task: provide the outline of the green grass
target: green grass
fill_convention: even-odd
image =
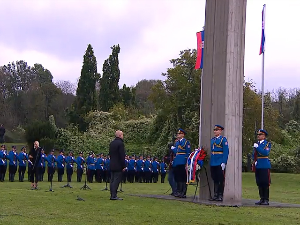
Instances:
[[[130,196],[130,194],[164,194],[169,188],[167,183],[163,184],[159,183],[145,184],[136,183],[132,184],[123,184],[124,193],[119,193],[119,196],[124,198],[124,201],[109,201],[109,191],[100,191],[105,187],[105,183],[96,183],[88,184],[93,190],[80,190],[84,183],[79,183],[75,182],[71,183],[73,189],[65,188],[61,188],[65,183],[53,183],[54,193],[46,192],[49,188],[49,183],[44,181],[39,183],[39,190],[35,191],[30,190],[30,182],[21,183],[17,182],[11,183],[7,181],[0,184],[0,224],[32,224],[32,223],[45,225],[50,224],[126,224],[184,224],[188,223],[195,224],[300,224],[300,208],[239,207],[241,208],[228,207],[206,206],[185,202],[155,199],[145,198]],[[296,174],[272,174],[271,192],[270,197],[272,201],[276,201],[290,203],[300,203],[300,175]],[[253,173],[245,173],[243,176],[243,197],[248,198],[257,199],[258,195]],[[195,188],[194,186],[189,186],[188,195],[193,195]],[[86,201],[76,201],[77,195],[78,195]],[[57,174],[55,174],[55,181],[57,178]],[[76,179],[75,174],[72,179]]]

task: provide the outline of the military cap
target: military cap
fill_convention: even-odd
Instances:
[[[224,130],[224,127],[220,125],[217,124],[216,123],[215,128],[221,128],[219,129]]]
[[[12,148],[15,149],[17,147],[13,145]]]
[[[63,153],[64,153],[64,150],[62,149],[58,152]]]
[[[52,148],[51,152],[55,152],[54,148],[53,150]]]
[[[80,153],[79,151],[79,154],[83,154],[82,150]]]
[[[259,129],[258,132],[259,133],[260,132],[265,134],[265,136],[268,136],[268,132],[267,131],[263,129]]]
[[[3,144],[3,145],[0,146],[6,148],[4,147],[7,147]]]
[[[184,129],[179,128],[178,131],[179,134],[180,132],[186,135],[186,131],[182,130]]]

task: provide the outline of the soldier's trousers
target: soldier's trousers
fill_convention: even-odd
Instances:
[[[126,183],[127,178],[128,174],[128,172],[127,171],[123,171],[122,174],[122,182],[125,183]]]
[[[129,170],[128,173],[128,182],[133,183],[134,181],[135,171],[133,170]]]
[[[48,182],[54,181],[53,180],[53,176],[55,172],[55,168],[53,167],[48,167]]]
[[[18,170],[19,174],[19,182],[23,182],[24,180],[24,175],[26,170],[26,166],[19,166]]]
[[[145,176],[145,181],[143,182],[148,183],[152,182],[151,181],[151,177],[152,179],[151,175],[152,175],[151,171],[146,171],[144,172]]]
[[[83,171],[81,168],[77,167],[77,182],[81,182],[82,179]]]
[[[161,183],[165,183],[164,182],[166,176],[166,173],[161,173]]]
[[[152,174],[153,178],[153,183],[157,183],[158,181],[158,173],[154,173]]]
[[[215,192],[214,194],[216,198],[219,194],[222,198],[223,196],[224,189],[225,175],[225,170],[222,170],[222,168],[219,164],[219,166],[211,166],[211,176],[214,182],[214,187]]]
[[[17,166],[13,165],[9,165],[9,181],[12,182],[14,181],[15,174],[17,170]]]
[[[256,167],[255,173],[256,181],[259,191],[260,198],[263,200],[265,200],[269,201],[269,195],[270,177],[270,169],[257,169]]]
[[[87,178],[88,182],[93,183],[94,175],[95,177],[96,170],[94,170],[88,169],[88,176],[87,174],[88,178],[87,176],[88,180]]]
[[[73,172],[73,168],[67,168],[67,182],[71,182]]]
[[[3,182],[4,181],[7,168],[6,165],[1,165],[0,168],[0,181]]]
[[[64,168],[59,168],[57,169],[58,175],[58,182],[62,182],[62,180],[64,172]]]
[[[102,169],[96,169],[96,180],[98,183],[102,183],[101,170]]]

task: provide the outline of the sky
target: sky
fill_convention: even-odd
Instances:
[[[203,29],[205,18],[205,0],[0,0],[0,65],[5,65],[16,60],[23,60],[32,66],[36,63],[40,63],[47,69],[51,71],[55,81],[64,80],[77,83],[81,70],[84,54],[88,44],[92,44],[98,65],[98,72],[102,73],[103,62],[111,53],[111,46],[119,44],[121,49],[119,56],[121,76],[120,81],[120,87],[124,84],[131,86],[143,79],[165,79],[161,74],[171,67],[170,60],[178,57],[181,50],[196,48],[196,32]],[[247,0],[245,66],[244,72],[246,81],[253,80],[257,89],[261,89],[262,59],[259,53],[261,34],[261,13],[263,4],[266,4],[266,17],[265,30],[266,34],[265,57],[265,90],[273,91],[279,88],[298,88],[300,84],[300,58],[297,54],[300,52],[298,21],[300,21],[300,0]]]

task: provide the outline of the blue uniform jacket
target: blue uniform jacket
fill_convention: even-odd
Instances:
[[[218,166],[222,164],[223,163],[227,164],[228,157],[229,153],[228,141],[227,141],[226,137],[222,136],[218,136],[211,139],[211,151],[210,166]]]
[[[85,159],[83,157],[79,156],[78,156],[76,160],[77,168],[78,169],[84,170],[83,169],[83,164],[85,163]]]
[[[11,166],[12,165],[17,166],[17,164],[18,156],[16,152],[13,152],[12,149],[9,153],[8,157],[9,161],[9,165]]]
[[[144,172],[148,172],[151,171],[151,161],[147,160],[145,160],[144,165]]]
[[[26,153],[22,152],[20,152],[18,156],[19,166],[20,167],[26,167],[26,160],[28,160],[28,155]]]
[[[135,161],[136,160],[133,159],[129,160],[128,165],[128,171],[134,171],[135,169]]]
[[[271,147],[271,143],[266,140],[262,140],[264,141],[260,143],[257,148],[254,148],[252,157],[253,157],[254,160],[254,155],[257,154],[257,161],[256,168],[259,169],[269,169],[271,168],[271,164],[269,159],[268,157],[270,153]]]
[[[183,139],[177,141],[175,145],[175,149],[173,149],[173,151],[175,155],[175,157],[173,161],[173,165],[171,166],[175,167],[178,165],[185,165],[187,162],[188,157],[191,152],[190,146],[190,142],[184,138],[181,138]]]
[[[63,155],[58,155],[57,159],[56,160],[57,164],[57,168],[60,169],[66,168],[65,167],[65,156]]]
[[[136,168],[138,172],[139,172],[144,170],[143,166],[144,168],[144,160],[138,159],[140,160],[137,160],[136,164]]]
[[[87,162],[87,166],[89,170],[95,170],[95,158],[90,156],[88,156],[86,162]]]
[[[46,160],[48,164],[47,163],[48,168],[55,168],[55,165],[56,159],[55,155],[50,155],[52,154],[48,155],[45,159]]]
[[[159,167],[159,163],[157,161],[153,161],[152,165],[152,169],[153,173],[158,173]]]
[[[38,167],[41,168],[45,168],[45,163],[46,159],[45,161],[46,156],[43,152],[41,155],[41,157],[38,163]]]
[[[160,172],[161,174],[166,173],[166,169],[167,165],[163,162],[161,162],[160,165]]]
[[[105,166],[108,172],[109,170],[110,172],[110,159],[106,159],[105,162]]]
[[[66,164],[67,169],[73,169],[74,159],[74,157],[72,156],[67,156],[66,158],[66,162],[67,166]]]
[[[97,158],[96,165],[96,170],[103,170],[103,159],[101,158]]]
[[[6,165],[5,166],[7,165],[6,154],[3,150],[0,150],[0,166]]]

